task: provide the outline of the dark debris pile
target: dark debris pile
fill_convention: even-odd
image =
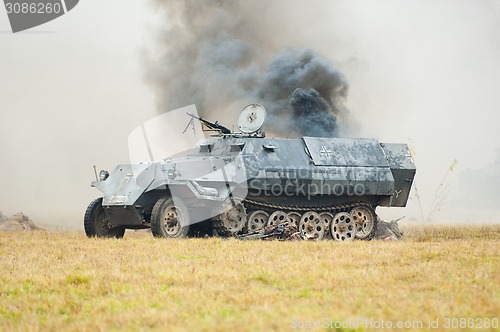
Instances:
[[[17,213],[9,217],[4,216],[0,211],[0,231],[5,232],[31,231],[39,231],[44,229],[36,225],[29,217],[22,213]]]

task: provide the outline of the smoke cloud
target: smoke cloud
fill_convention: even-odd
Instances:
[[[268,111],[268,118],[265,129],[275,135],[287,137],[302,136],[338,136],[340,132],[338,117],[345,117],[347,113],[344,102],[348,92],[348,85],[346,79],[329,60],[307,48],[283,49],[283,45],[273,45],[272,39],[280,39],[279,31],[269,29],[270,23],[258,8],[264,4],[252,2],[250,6],[232,1],[216,0],[208,1],[154,0],[155,4],[163,11],[171,25],[160,37],[159,56],[147,58],[147,79],[156,92],[160,113],[194,103],[204,117],[226,117],[229,112],[238,112],[230,106],[240,102],[256,102],[265,106]],[[285,2],[268,6],[286,6]],[[285,22],[274,22],[277,27]]]
[[[307,136],[336,136],[337,132],[336,126],[337,124],[337,117],[330,112],[330,108],[328,102],[320,96],[319,92],[314,89],[305,90],[298,87],[291,96],[291,106],[293,110],[293,119],[300,129],[300,132]]]

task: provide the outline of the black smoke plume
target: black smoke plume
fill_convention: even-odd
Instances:
[[[159,111],[163,112],[194,103],[202,115],[209,118],[215,116],[223,122],[222,116],[229,111],[228,106],[238,101],[256,102],[265,106],[268,111],[268,118],[265,129],[273,134],[286,137],[305,136],[339,136],[337,116],[346,114],[343,103],[348,91],[348,84],[343,76],[330,61],[307,48],[291,49],[289,45],[279,42],[283,33],[278,30],[288,26],[285,18],[265,14],[266,10],[273,13],[272,7],[276,8],[289,6],[289,1],[256,1],[246,2],[219,0],[153,0],[154,4],[165,14],[166,22],[169,26],[161,35],[157,49],[157,56],[149,56],[147,62],[147,80],[154,88],[158,99]]]
[[[330,108],[327,101],[320,96],[319,92],[314,89],[305,90],[298,87],[293,93],[291,97],[292,117],[293,121],[298,127],[303,135],[308,136],[323,136],[321,137],[337,136],[337,119],[335,115],[330,112]]]

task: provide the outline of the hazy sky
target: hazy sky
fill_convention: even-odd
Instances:
[[[269,38],[279,47],[310,47],[332,60],[345,75],[350,84],[347,105],[358,128],[359,136],[375,137],[388,142],[413,142],[418,172],[416,180],[425,210],[429,209],[434,194],[452,160],[457,158],[459,166],[448,179],[452,192],[457,190],[457,173],[462,169],[486,167],[493,162],[500,144],[500,1],[474,0],[348,1],[294,1],[270,8],[268,16],[288,17],[285,34],[269,22]],[[8,215],[22,210],[34,219],[49,223],[66,223],[72,227],[81,227],[85,208],[100,192],[89,187],[94,177],[92,165],[110,170],[117,164],[128,162],[127,136],[136,126],[157,114],[155,96],[145,82],[142,56],[145,49],[154,51],[156,31],[167,23],[147,1],[108,1],[84,0],[67,14],[51,22],[23,33],[11,34],[5,8],[0,8],[0,209]],[[416,201],[412,200],[407,211],[397,211],[401,215],[416,211]]]
[[[100,168],[113,169],[117,163],[128,163],[127,140],[129,132],[142,122],[155,115],[153,96],[143,83],[140,56],[141,48],[147,46],[149,19],[153,17],[143,1],[106,1],[86,0],[81,2],[71,12],[53,21],[23,33],[14,34],[7,32],[10,28],[5,10],[0,7],[0,113],[0,210],[7,214],[23,211],[36,220],[63,222],[81,227],[83,212],[90,201],[101,193],[90,187],[90,182],[94,179],[93,164]]]

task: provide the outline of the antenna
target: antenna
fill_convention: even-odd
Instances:
[[[193,118],[191,118],[189,122],[183,131],[182,134],[186,133],[186,132],[191,125],[193,132],[196,138],[197,136],[194,124]]]
[[[240,114],[238,120],[238,127],[241,132],[247,134],[251,134],[256,132],[260,130],[265,121],[267,114],[266,110],[262,105],[258,104],[250,104],[243,109]]]

